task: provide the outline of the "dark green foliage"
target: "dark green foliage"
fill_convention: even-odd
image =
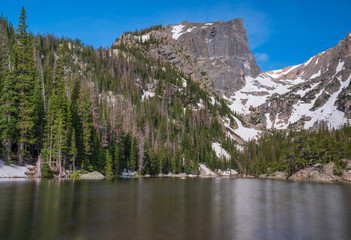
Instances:
[[[44,163],[41,168],[41,174],[43,178],[53,178],[54,174],[53,176],[53,172],[50,167],[47,163]]]
[[[322,125],[318,131],[292,130],[288,133],[284,132],[275,132],[271,134],[266,134],[258,140],[248,142],[244,150],[240,157],[241,164],[248,166],[244,169],[244,172],[255,175],[263,173],[271,173],[277,171],[283,171],[292,174],[304,168],[320,163],[325,164],[330,162],[334,162],[337,169],[341,169],[345,168],[346,164],[342,159],[351,159],[351,126],[347,124],[340,129],[336,130],[329,130],[326,126]]]

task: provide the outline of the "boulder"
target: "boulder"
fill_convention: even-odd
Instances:
[[[323,182],[330,182],[334,180],[334,178],[332,176],[323,174],[320,174],[320,181]]]
[[[322,172],[323,174],[331,176],[334,175],[334,169],[335,165],[334,162],[329,162],[328,164],[324,166]]]
[[[187,174],[183,173],[180,173],[173,176],[183,178],[187,177]]]
[[[283,172],[276,172],[272,173],[269,177],[268,175],[268,178],[279,179],[287,179],[287,174]]]
[[[332,173],[330,176],[330,169],[333,169],[333,164],[330,164],[325,170],[325,165],[324,167],[319,165],[303,169],[297,172],[290,177],[289,180],[305,181],[324,182],[330,182],[334,180],[335,180],[334,176]]]
[[[306,168],[294,173],[290,178],[289,176],[289,180],[302,181],[309,181],[314,180],[312,181],[317,181],[319,177],[319,171],[313,168]]]
[[[351,170],[349,170],[344,172],[343,171],[342,178],[342,179],[346,181],[351,182]]]
[[[105,177],[104,175],[99,172],[95,171],[93,172],[91,172],[86,174],[82,174],[80,177],[80,179],[104,179]]]

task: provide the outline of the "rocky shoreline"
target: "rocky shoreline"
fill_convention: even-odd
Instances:
[[[341,170],[335,166],[334,162],[331,162],[325,165],[319,163],[301,170],[291,175],[284,172],[275,172],[271,174],[262,174],[258,176],[247,175],[245,174],[239,174],[235,169],[221,170],[217,170],[213,171],[204,164],[199,164],[199,175],[182,173],[174,174],[173,173],[153,175],[145,174],[147,175],[139,175],[135,172],[124,170],[120,177],[125,178],[154,177],[174,177],[182,179],[198,177],[205,178],[227,177],[228,178],[248,178],[271,179],[285,180],[303,182],[322,182],[329,183],[338,182],[351,183],[351,160],[343,160],[345,167]],[[30,166],[18,166],[13,164],[7,165],[2,161],[0,159],[0,178],[29,178],[27,173]],[[73,177],[73,179],[104,179],[105,177],[102,173],[96,171],[92,172],[77,172],[77,176]],[[74,172],[66,171],[66,179],[70,179]]]
[[[309,182],[346,182],[351,183],[351,160],[344,159],[345,168],[340,170],[336,167],[334,162],[330,162],[325,165],[318,163],[312,166],[303,169],[295,173],[290,176],[283,172],[275,172],[271,174],[263,174],[258,176],[259,178],[274,179],[288,180],[292,181]]]

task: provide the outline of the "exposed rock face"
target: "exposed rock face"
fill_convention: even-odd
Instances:
[[[105,177],[104,175],[99,172],[95,171],[93,172],[91,172],[86,174],[82,174],[80,177],[80,179],[104,179]]]
[[[342,178],[346,181],[351,182],[351,170],[347,170],[349,171],[344,172],[342,176]]]
[[[314,165],[314,166],[303,169],[297,172],[291,176],[290,175],[289,180],[300,181],[305,181],[322,182],[326,182],[337,181],[342,180],[341,177],[334,175],[335,166],[333,162],[329,163],[325,165],[319,164]]]
[[[248,46],[248,41],[242,19],[238,18],[227,22],[219,21],[218,22],[204,23],[183,22],[176,25],[168,25],[161,29],[152,31],[142,36],[137,36],[129,34],[121,36],[121,40],[115,43],[116,45],[123,43],[129,45],[138,46],[139,39],[149,39],[151,35],[159,44],[150,44],[145,54],[157,59],[157,57],[173,64],[182,71],[189,74],[194,78],[218,94],[231,93],[241,88],[245,85],[245,77],[248,76],[255,78],[262,72],[257,65],[255,59]]]
[[[257,77],[261,72],[255,61],[255,59],[249,48],[247,38],[242,19],[238,18],[227,22],[222,21],[209,23],[201,23],[183,22],[174,26],[170,25],[166,26],[166,30],[177,42],[181,47],[185,55],[189,56],[196,67],[207,74],[209,79],[213,79],[214,88],[228,92],[238,90],[244,86],[245,82],[245,76]]]

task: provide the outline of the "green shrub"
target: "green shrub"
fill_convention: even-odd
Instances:
[[[47,163],[44,163],[41,168],[41,172],[42,178],[53,178],[54,174],[53,176],[53,172],[50,167]]]
[[[10,165],[15,163],[11,160],[6,162],[5,161],[5,165]]]
[[[333,174],[337,176],[341,176],[342,175],[342,171],[338,171],[334,170]]]
[[[72,174],[71,173],[70,178],[73,179],[79,179],[80,178],[79,173],[77,170]]]
[[[95,169],[93,165],[89,165],[87,168],[89,172],[91,172],[95,171]]]

